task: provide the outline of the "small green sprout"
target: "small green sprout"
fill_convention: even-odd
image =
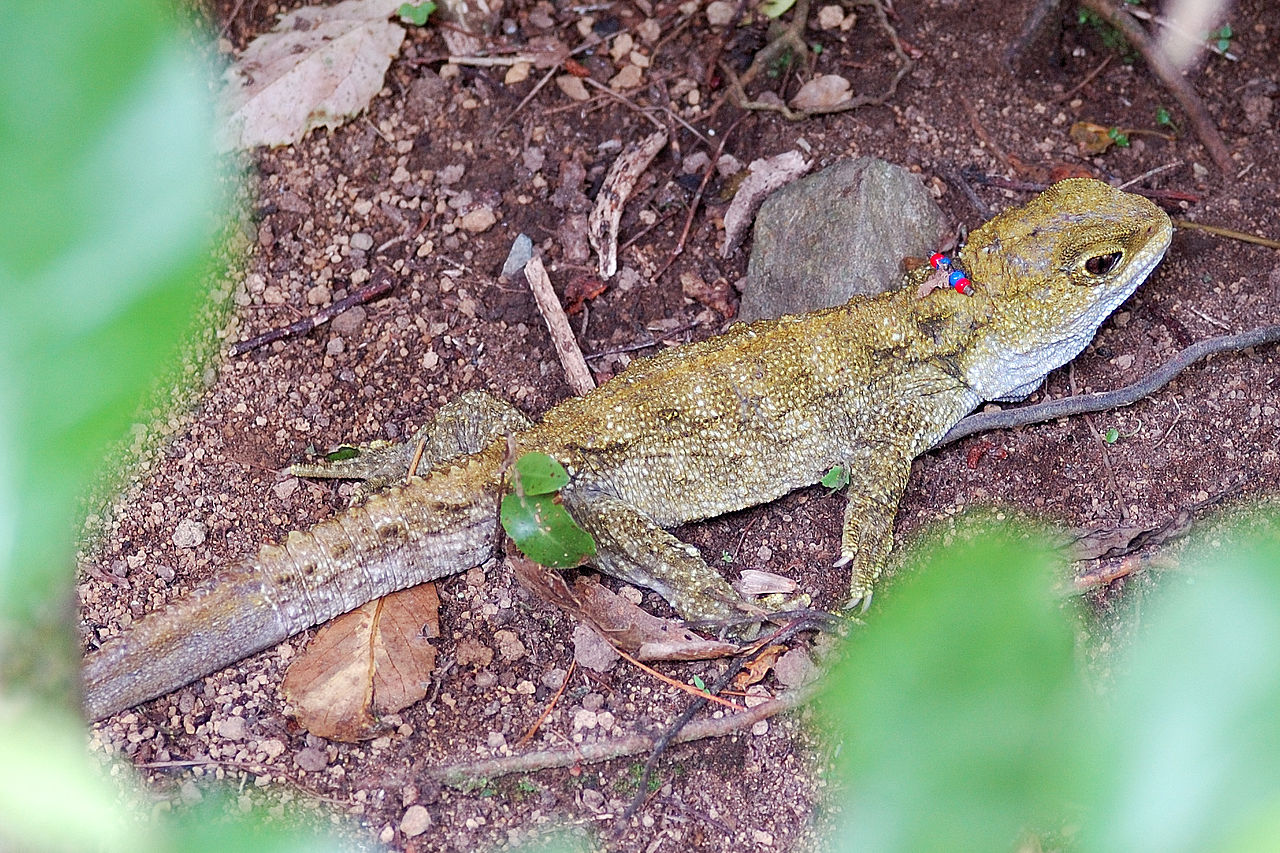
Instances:
[[[1220,52],[1226,53],[1230,50],[1233,33],[1232,27],[1229,24],[1225,24],[1217,29],[1207,34],[1206,41],[1212,41]]]
[[[1107,134],[1118,147],[1130,147],[1130,141],[1127,134],[1117,127],[1113,127],[1108,130]]]
[[[1115,444],[1121,436],[1119,430],[1114,427],[1110,427],[1104,432],[1103,437],[1104,441],[1108,444]]]
[[[695,687],[704,692],[709,692],[702,678],[695,674],[691,679]]]
[[[397,10],[397,14],[403,22],[417,26],[424,26],[437,7],[436,3],[428,0],[418,4],[404,3]]]
[[[849,483],[849,477],[847,469],[839,465],[835,465],[822,478],[820,482],[822,486],[832,489],[841,489]]]

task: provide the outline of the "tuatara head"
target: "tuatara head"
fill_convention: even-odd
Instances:
[[[1171,240],[1172,225],[1168,216],[1147,198],[1124,192],[1091,178],[1062,180],[1022,207],[1008,210],[974,231],[960,254],[961,264],[972,282],[983,329],[964,363],[966,382],[986,400],[1019,399],[1038,387],[1048,372],[1072,359],[1086,347],[1103,321],[1135,290],[1162,258]]]

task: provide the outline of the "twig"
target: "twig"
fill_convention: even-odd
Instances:
[[[619,826],[624,825],[643,803],[645,790],[660,757],[670,744],[684,740],[681,736],[694,726],[690,722],[695,714],[703,708],[708,700],[715,697],[709,693],[700,696],[677,718],[663,735],[656,740],[639,782],[636,796],[619,820]],[[810,620],[802,617],[779,629],[769,636],[757,642],[749,651],[734,658],[729,667],[716,680],[711,689],[711,693],[718,693],[726,688],[744,667],[748,659],[756,657],[771,644],[785,642],[801,631],[812,627]]]
[[[553,77],[559,68],[553,68],[548,71],[514,109],[496,126],[495,130],[500,129],[515,117],[537,94]]]
[[[1237,334],[1214,337],[1190,346],[1140,381],[1117,390],[1059,399],[1011,410],[973,414],[959,421],[935,446],[943,446],[975,433],[995,429],[1007,429],[1087,413],[1125,407],[1156,392],[1193,363],[1214,354],[1239,350],[1280,341],[1280,325],[1272,325]]]
[[[651,278],[654,282],[658,281],[671,266],[683,251],[697,210],[702,200],[706,188],[719,160],[723,153],[729,137],[745,117],[745,115],[738,118],[721,136],[719,143],[706,168],[699,186],[689,206],[687,217],[679,239],[663,267]]]
[[[734,711],[741,711],[746,710],[742,706],[722,698],[701,688],[671,678],[631,656],[616,645],[611,643],[615,652],[632,664],[646,673],[673,687],[690,694],[699,699],[714,702]]]
[[[571,661],[570,665],[559,688],[551,699],[542,713],[517,743],[518,747],[526,744],[532,739],[558,702],[569,682],[576,668],[576,659]]]
[[[378,280],[360,288],[338,301],[312,315],[280,328],[275,329],[250,339],[233,344],[230,348],[230,356],[237,356],[282,339],[306,334],[354,306],[362,304],[387,293],[394,287],[394,279],[383,270]]]
[[[1069,100],[1086,86],[1100,74],[1111,62],[1116,54],[1108,54],[1099,65],[1086,75],[1079,83],[1063,94],[1052,99],[1053,102],[1064,102]]]
[[[1113,6],[1106,0],[1081,0],[1081,5],[1096,13],[1109,24],[1117,29],[1142,57],[1154,74],[1179,103],[1186,114],[1197,136],[1204,145],[1219,171],[1225,176],[1233,174],[1235,168],[1229,151],[1212,118],[1194,88],[1183,76],[1141,26],[1129,15]]]
[[[429,776],[454,784],[474,779],[489,779],[515,773],[528,773],[551,768],[569,767],[583,762],[594,763],[637,754],[652,749],[656,739],[653,735],[636,734],[610,741],[578,744],[563,749],[542,751],[482,761],[433,767],[427,771]],[[673,740],[679,743],[727,736],[749,728],[759,721],[802,706],[814,695],[817,686],[809,685],[785,693],[741,713],[695,721],[684,727]]]
[[[1116,188],[1122,190],[1126,190],[1130,187],[1140,183],[1156,175],[1182,165],[1182,161],[1174,161],[1149,170],[1118,185]]]
[[[1280,241],[1254,235],[1228,228],[1194,222],[1185,219],[1177,218],[1172,221],[1175,226],[1182,229],[1195,230],[1275,249],[1280,249]]]
[[[524,270],[537,304],[550,333],[570,386],[579,395],[585,394],[594,389],[595,382],[586,364],[563,309],[555,294],[541,259],[536,255],[526,263]]]

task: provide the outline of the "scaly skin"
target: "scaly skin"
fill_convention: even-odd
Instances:
[[[165,693],[383,594],[475,566],[495,554],[501,470],[510,437],[517,452],[542,451],[562,461],[572,478],[561,494],[572,515],[597,539],[597,568],[662,593],[687,620],[726,620],[740,617],[746,605],[717,572],[663,529],[766,502],[817,481],[838,464],[850,475],[840,563],[852,566],[850,604],[868,600],[892,545],[892,522],[913,461],[983,400],[1020,399],[1086,346],[1103,320],[1141,283],[1164,255],[1173,229],[1167,216],[1148,201],[1085,178],[1059,183],[1028,204],[1001,215],[974,232],[959,258],[974,285],[973,295],[920,287],[928,273],[909,274],[901,289],[812,313],[733,327],[724,335],[641,360],[589,395],[563,402],[534,425],[513,409],[481,394],[464,395],[405,445],[369,448],[353,461],[294,467],[298,475],[361,477],[371,494],[366,501],[304,532],[290,533],[283,546],[268,545],[254,558],[141,623],[85,660],[86,713],[95,720]],[[428,440],[427,475],[404,480],[418,437]]]

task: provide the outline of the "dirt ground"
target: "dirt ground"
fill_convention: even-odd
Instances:
[[[85,642],[93,646],[227,564],[346,505],[346,492],[277,473],[315,448],[405,435],[461,390],[486,388],[535,416],[571,393],[527,287],[498,278],[513,237],[523,231],[540,247],[557,288],[594,289],[595,269],[571,220],[620,150],[653,130],[642,109],[673,132],[623,216],[620,275],[571,320],[599,382],[648,348],[717,334],[730,319],[684,295],[681,275],[734,283],[744,275],[749,247],[720,259],[727,182],[712,178],[680,255],[669,264],[703,173],[684,166],[719,146],[743,163],[797,148],[822,166],[846,156],[877,155],[916,170],[956,223],[972,228],[984,218],[955,181],[966,171],[1034,181],[1017,167],[1077,165],[1116,183],[1173,164],[1137,185],[1191,194],[1171,214],[1273,237],[1279,171],[1280,11],[1264,0],[1239,3],[1230,13],[1236,62],[1206,55],[1191,76],[1232,151],[1236,172],[1221,176],[1170,97],[1141,63],[1115,58],[1085,82],[1111,52],[1095,27],[1077,25],[1073,7],[1053,49],[1035,48],[1017,75],[1003,61],[1033,3],[897,2],[890,19],[915,63],[887,104],[793,123],[774,113],[745,113],[728,102],[718,59],[740,71],[766,42],[765,26],[711,27],[700,5],[637,0],[580,7],[508,0],[492,49],[553,35],[574,49],[593,34],[629,33],[649,62],[638,87],[574,102],[552,81],[520,107],[545,70],[508,84],[506,67],[449,66],[438,28],[413,30],[367,115],[291,147],[261,153],[248,279],[236,288],[227,341],[240,340],[306,316],[388,269],[396,288],[331,326],[211,366],[196,410],[178,417],[171,441],[116,506],[109,532],[80,585]],[[321,808],[358,844],[413,850],[471,850],[525,841],[563,825],[619,850],[780,850],[818,846],[825,826],[823,748],[799,711],[732,736],[672,748],[641,811],[615,835],[613,817],[629,803],[644,756],[496,779],[468,792],[440,785],[426,771],[440,765],[663,729],[688,698],[623,663],[605,674],[578,669],[529,748],[514,745],[545,708],[573,658],[572,620],[524,593],[500,563],[440,583],[442,632],[438,683],[429,698],[397,715],[387,736],[355,746],[308,736],[287,715],[278,689],[285,669],[312,632],[94,727],[91,741],[107,765],[133,763],[161,800],[192,801],[210,778],[230,780],[241,799],[284,813]],[[899,545],[927,525],[978,505],[1011,505],[1075,529],[1158,524],[1234,488],[1244,500],[1276,493],[1280,478],[1280,397],[1275,346],[1210,359],[1133,408],[1094,416],[1095,428],[1121,436],[1104,450],[1084,418],[973,437],[918,459],[898,520]],[[1273,323],[1280,308],[1280,259],[1273,250],[1179,229],[1165,263],[1107,324],[1072,369],[1080,393],[1132,383],[1193,341]],[[678,531],[707,555],[736,554],[726,573],[755,567],[791,576],[823,606],[835,606],[848,578],[829,568],[837,552],[842,498],[815,487],[769,505]],[[857,23],[822,29],[816,0],[805,39],[822,47],[812,72],[846,75],[856,91],[880,92],[896,62],[869,6],[846,7]],[[1130,133],[1131,145],[1086,158],[1067,136],[1072,122],[1155,130],[1160,107],[1184,130],[1176,140]],[[290,8],[257,0],[219,0],[211,15],[236,50]],[[575,57],[605,87],[619,69],[605,44]],[[664,667],[675,679],[714,678],[722,662]],[[972,184],[983,204],[998,210],[1027,196]],[[1059,369],[1031,400],[1069,395],[1072,375]],[[1146,578],[1123,580],[1094,600],[1101,614]],[[797,91],[795,68],[753,85]],[[174,531],[204,528],[197,547]],[[666,614],[660,598],[646,592],[644,606]]]

